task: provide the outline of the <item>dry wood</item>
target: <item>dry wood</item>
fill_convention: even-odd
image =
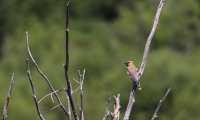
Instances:
[[[7,120],[8,118],[8,109],[9,105],[13,90],[14,82],[14,72],[11,77],[11,78],[8,91],[6,98],[5,97],[5,102],[3,108],[3,115],[2,113],[3,117],[3,120]]]
[[[156,29],[158,25],[161,12],[164,5],[166,1],[167,0],[160,0],[160,3],[159,3],[155,17],[154,16],[153,26],[149,35],[147,39],[145,47],[143,56],[141,64],[138,70],[134,81],[133,82],[133,86],[137,86],[138,87],[139,82],[140,84],[140,79],[144,72],[144,70],[146,65],[149,52],[151,43],[154,35],[156,31]],[[124,119],[125,120],[129,120],[133,105],[135,102],[135,92],[136,92],[135,90],[131,90],[131,91],[128,104],[125,112]]]

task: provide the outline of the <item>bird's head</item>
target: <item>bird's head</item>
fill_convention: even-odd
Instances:
[[[126,67],[131,66],[129,65],[134,65],[134,61],[128,61],[124,63]]]

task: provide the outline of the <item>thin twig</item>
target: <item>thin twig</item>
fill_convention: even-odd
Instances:
[[[50,111],[52,111],[60,106],[60,104],[56,105],[54,107],[50,108]]]
[[[66,95],[67,99],[67,103],[68,107],[67,105],[68,108],[69,120],[73,120],[72,119],[71,107],[69,97],[70,96]]]
[[[7,95],[5,99],[5,101],[3,109],[3,120],[7,120],[8,118],[8,108],[11,96],[12,96],[13,89],[14,83],[14,72],[11,77],[11,78],[8,91]]]
[[[81,71],[80,70],[78,71],[79,77],[80,91],[80,100],[81,104],[80,107],[81,105],[80,110],[80,120],[84,120],[84,97],[83,86],[85,78],[85,71],[86,73],[85,68],[81,74]]]
[[[26,60],[27,66],[27,74],[31,88],[32,92],[32,96],[36,107],[37,113],[40,119],[41,120],[45,120],[45,119],[40,109],[38,101],[36,94],[36,90],[33,83],[30,70],[30,64],[29,66],[30,62],[29,64],[29,59]]]
[[[147,60],[149,52],[150,46],[151,43],[154,35],[156,31],[157,26],[159,22],[160,15],[163,7],[166,1],[167,0],[160,0],[160,3],[159,3],[155,17],[154,16],[153,26],[149,35],[147,39],[144,52],[141,64],[137,72],[136,78],[135,82],[136,81],[134,84],[138,84],[138,85],[135,85],[138,87],[139,83],[141,81],[139,81],[142,75],[143,75]],[[126,109],[125,113],[124,120],[129,120],[130,115],[133,105],[135,101],[135,91],[131,91],[129,99],[129,102]]]
[[[26,33],[26,45],[28,54],[30,59],[34,65],[37,71],[47,84],[51,92],[54,92],[55,90],[53,86],[47,76],[39,67],[32,54],[30,49],[29,42],[29,35],[27,31]],[[53,94],[60,105],[61,108],[67,117],[68,117],[68,114],[61,100],[56,92]]]
[[[157,106],[151,119],[152,120],[156,120],[154,119],[158,118],[158,114],[161,107],[164,102],[169,94],[171,90],[171,88],[168,88],[164,95],[160,100]]]
[[[53,92],[51,92],[42,97],[38,102],[39,104],[45,99],[50,96],[51,96],[55,93],[57,93],[67,90],[64,88],[62,89],[56,90]],[[52,99],[52,101],[53,101],[53,100]]]
[[[151,43],[157,28],[159,22],[160,16],[162,9],[166,2],[166,0],[160,0],[160,3],[159,3],[155,17],[154,16],[153,26],[149,35],[147,39],[145,47],[143,56],[141,65],[140,66],[138,73],[138,77],[140,80],[140,78],[143,74],[147,61],[148,56]]]
[[[111,97],[109,97],[107,101],[106,110],[106,112],[102,120],[110,120],[112,116],[111,113],[112,113],[111,110],[112,105],[111,101]]]
[[[119,120],[120,116],[120,107],[121,109],[120,100],[120,94],[116,95],[118,96],[114,96],[115,100],[114,108],[114,112],[112,112],[112,120]]]
[[[66,27],[65,34],[66,32],[65,44],[66,42],[65,49],[65,64],[64,66],[65,78],[67,85],[67,91],[66,91],[69,98],[70,103],[72,112],[75,120],[79,120],[79,118],[76,110],[75,103],[75,102],[72,95],[72,88],[71,83],[68,76],[69,60],[69,43],[68,45],[69,41],[69,14],[70,4],[70,0],[67,2],[66,11]]]

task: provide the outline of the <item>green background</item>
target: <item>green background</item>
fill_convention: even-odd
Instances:
[[[121,117],[125,110],[131,86],[131,82],[127,76],[125,67],[123,63],[129,60],[134,60],[139,65],[141,60],[146,39],[151,28],[154,16],[159,0],[72,0],[70,15],[70,64],[69,68],[70,72],[70,80],[77,79],[77,69],[86,69],[85,92],[85,115],[87,120],[100,120],[104,115],[106,107],[106,102],[108,97],[120,93],[122,106],[121,113]],[[200,0],[168,0],[163,10],[157,32],[153,40],[147,66],[144,75],[141,80],[142,91],[138,91],[134,112],[131,116],[137,120],[145,120],[150,118],[159,99],[163,94],[166,88],[171,87],[172,91],[161,110],[160,116],[162,120],[200,120],[199,110],[200,102],[200,61]],[[29,31],[31,48],[34,56],[42,70],[47,73],[49,78],[54,85],[56,89],[64,88],[65,84],[63,68],[64,61],[65,17],[65,9],[66,1],[50,0],[0,0],[0,85],[0,107],[3,108],[4,97],[6,95],[11,74],[15,72],[15,84],[14,91],[9,108],[9,120],[34,120],[39,119],[36,113],[31,94],[31,90],[26,75],[26,67],[25,60],[26,56],[25,43],[25,31]],[[63,113],[58,109],[51,111],[48,110],[55,105],[49,98],[41,104],[42,111],[49,120],[63,119]],[[48,93],[48,88],[36,71],[31,65],[32,76],[37,89],[37,94],[40,98]],[[78,91],[74,93],[79,107],[79,100]],[[66,103],[65,93],[60,93]],[[74,89],[78,85],[73,81]]]

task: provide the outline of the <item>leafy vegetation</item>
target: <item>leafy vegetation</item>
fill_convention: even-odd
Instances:
[[[106,99],[116,93],[121,93],[121,97],[122,111],[124,111],[128,98],[130,85],[130,81],[127,77],[123,63],[132,59],[139,63],[141,58],[146,38],[150,29],[158,0],[152,0],[148,1],[140,0],[127,0],[123,1],[117,0],[87,0],[83,1],[77,0],[73,0],[71,8],[70,33],[70,79],[77,79],[77,69],[86,68],[86,84],[85,88],[86,92],[86,119],[91,120],[101,119],[104,114],[106,103]],[[162,15],[152,48],[146,71],[142,79],[142,94],[138,94],[134,116],[135,119],[140,120],[148,119],[152,114],[156,104],[166,87],[172,87],[173,94],[169,98],[163,109],[161,116],[162,120],[167,120],[171,119],[178,120],[189,120],[187,119],[198,120],[200,117],[199,112],[200,90],[199,86],[200,56],[200,4],[199,0],[168,0]],[[1,0],[0,3],[0,49],[2,54],[0,61],[0,106],[3,106],[3,99],[7,92],[7,87],[12,71],[16,72],[16,84],[14,94],[10,107],[10,120],[18,119],[25,120],[31,119],[35,120],[37,117],[31,95],[31,91],[26,77],[25,60],[26,53],[25,48],[25,31],[29,30],[30,36],[30,42],[33,53],[41,68],[47,73],[49,77],[57,88],[64,88],[64,74],[63,70],[64,56],[64,13],[65,1],[47,0]],[[34,81],[37,85],[38,96],[43,96],[48,91],[32,66],[33,77]],[[49,120],[62,119],[62,114],[58,113],[48,112]],[[50,99],[48,103],[42,104],[42,110],[47,111],[52,104]]]

